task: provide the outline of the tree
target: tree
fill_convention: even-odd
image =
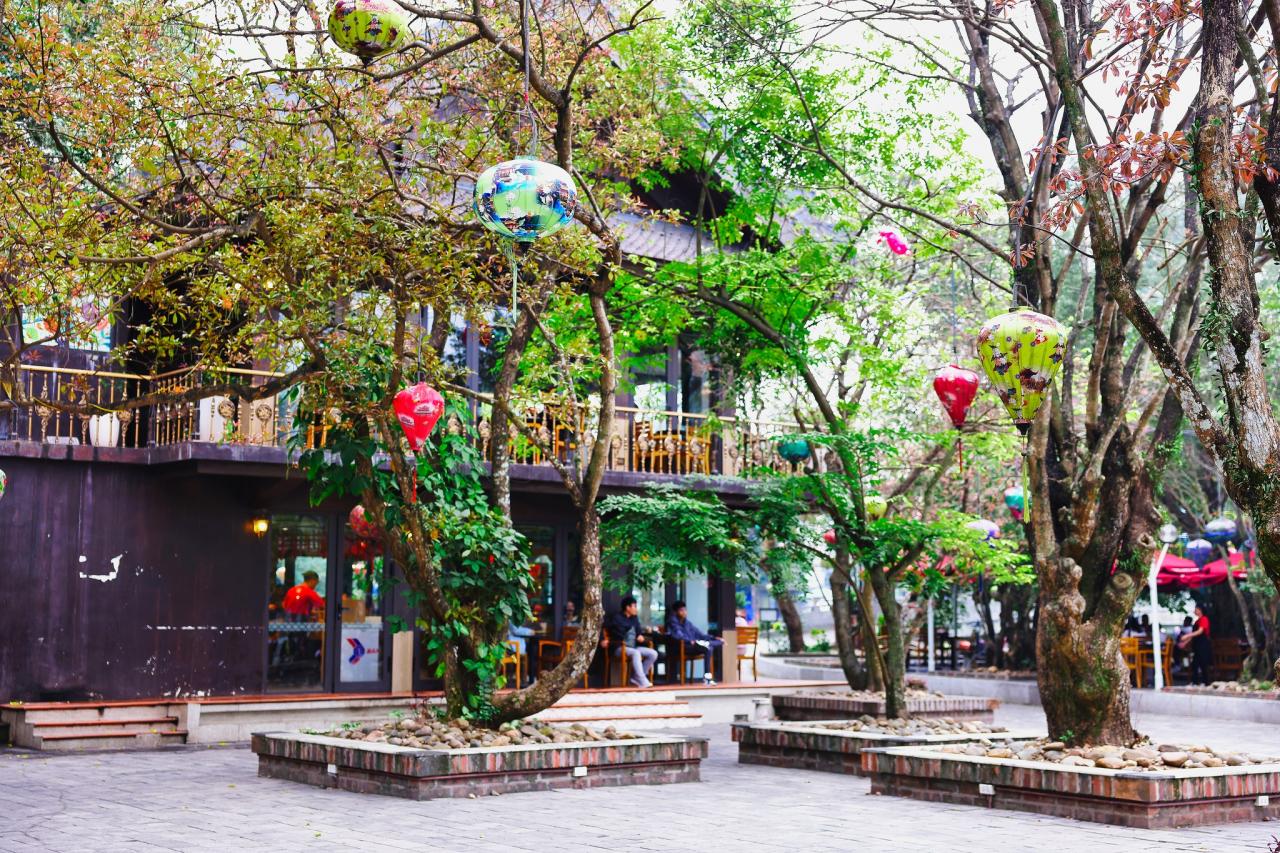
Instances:
[[[546,708],[582,677],[594,652],[601,619],[597,500],[613,421],[615,362],[608,298],[621,257],[618,238],[605,214],[629,202],[627,187],[610,178],[662,164],[661,138],[644,125],[657,84],[652,65],[634,61],[618,37],[648,25],[647,3],[618,19],[599,6],[576,15],[563,7],[530,27],[529,66],[521,46],[521,3],[500,2],[447,11],[411,4],[416,38],[390,55],[362,65],[332,51],[316,6],[278,2],[158,4],[99,1],[34,8],[2,23],[7,72],[0,80],[5,192],[0,207],[7,311],[62,319],[84,299],[128,323],[131,334],[113,353],[116,363],[187,368],[181,380],[108,406],[126,412],[223,393],[253,399],[301,385],[303,417],[331,420],[343,471],[312,467],[319,493],[358,493],[442,642],[449,713],[474,712],[495,723]],[[577,462],[558,469],[579,515],[585,602],[581,638],[559,666],[527,689],[492,696],[493,635],[501,618],[519,618],[520,544],[510,526],[509,446],[521,428],[523,358],[532,341],[559,352],[544,316],[551,302],[585,317],[594,355],[571,379],[590,390]],[[410,381],[431,380],[453,395],[465,394],[440,354],[454,312],[478,322],[509,293],[508,265],[470,214],[470,178],[537,133],[548,143],[528,147],[574,174],[582,196],[577,229],[539,244],[521,263],[521,302],[507,339],[490,407],[493,437],[484,509],[473,480],[449,467],[468,459],[452,435],[416,457],[407,451],[391,407],[392,395]],[[37,342],[15,339],[9,326],[0,370],[11,406],[89,416],[104,408],[80,395],[26,393],[17,373]],[[474,587],[479,540],[495,558],[494,595]],[[263,382],[242,380],[236,370],[253,365],[285,370]],[[448,487],[428,500],[418,498],[423,483]],[[485,611],[460,619],[468,605]]]
[[[944,212],[888,198],[848,171],[847,192],[859,204],[882,206],[945,228],[951,239],[937,241],[963,264],[977,251],[987,283],[1005,292],[1011,301],[1066,320],[1073,331],[1058,389],[1030,430],[1026,451],[1031,508],[1026,529],[1039,583],[1036,671],[1051,736],[1083,742],[1132,743],[1127,672],[1119,653],[1120,632],[1144,581],[1155,544],[1154,485],[1166,463],[1182,417],[1176,402],[1142,370],[1146,352],[1130,342],[1128,296],[1135,282],[1165,301],[1160,316],[1147,318],[1171,342],[1163,360],[1186,363],[1194,358],[1200,267],[1196,232],[1169,216],[1171,176],[1190,116],[1177,120],[1169,99],[1199,46],[1171,23],[1163,7],[1135,10],[1112,4],[1096,12],[1082,3],[1039,0],[1028,5],[929,2],[900,8],[855,0],[821,4],[864,36],[855,47],[833,48],[879,63],[904,80],[946,81],[960,92],[996,166],[1005,215],[988,221],[980,198]],[[845,153],[827,142],[821,123],[810,120],[801,148],[841,166]],[[1163,46],[1130,67],[1119,65],[1150,29]],[[1121,73],[1121,102],[1112,109],[1109,91],[1097,91],[1104,70]],[[1042,110],[1039,126],[1029,138],[1013,116],[1029,104]],[[779,71],[792,79],[790,55],[775,50],[769,54]],[[1102,142],[1093,141],[1093,122],[1115,134]],[[719,6],[726,20],[733,21],[733,4]],[[1005,238],[992,240],[987,229],[999,227]],[[1162,261],[1155,266],[1142,263],[1152,252]],[[906,59],[884,54],[890,44]],[[958,36],[961,55],[952,59]]]

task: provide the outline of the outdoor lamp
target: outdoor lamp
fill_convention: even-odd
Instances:
[[[1166,545],[1170,545],[1178,540],[1179,536],[1179,532],[1176,526],[1172,524],[1165,524],[1160,527],[1158,533],[1160,541]]]
[[[265,535],[269,529],[269,520],[265,517],[259,516],[252,519],[250,523],[251,530],[256,536],[261,537]]]

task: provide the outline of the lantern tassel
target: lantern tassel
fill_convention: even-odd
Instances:
[[[957,438],[957,451],[959,471],[963,477],[964,471],[963,444],[963,438],[962,435]]]

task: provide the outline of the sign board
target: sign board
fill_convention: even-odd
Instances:
[[[342,623],[339,653],[341,658],[340,681],[350,683],[379,681],[381,677],[381,651],[382,623]]]

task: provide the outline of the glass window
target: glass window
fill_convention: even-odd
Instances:
[[[686,579],[680,586],[681,600],[685,601],[688,608],[687,619],[703,630],[709,630],[712,622],[708,579],[702,576],[694,576]]]
[[[553,625],[555,620],[554,605],[554,557],[555,529],[549,526],[517,526],[517,530],[529,540],[531,556],[529,570],[532,583],[528,593],[534,621],[541,624],[544,631],[548,625]]]
[[[384,601],[384,557],[377,541],[355,537],[349,525],[346,530],[341,577],[341,624],[337,653],[340,657],[339,680],[344,683],[363,683],[382,681],[385,671],[385,662],[388,657],[383,629]]]
[[[328,530],[324,517],[305,515],[273,515],[270,523],[272,556],[267,618],[268,664],[267,691],[298,691],[319,690],[324,688],[325,611],[328,559]]]

